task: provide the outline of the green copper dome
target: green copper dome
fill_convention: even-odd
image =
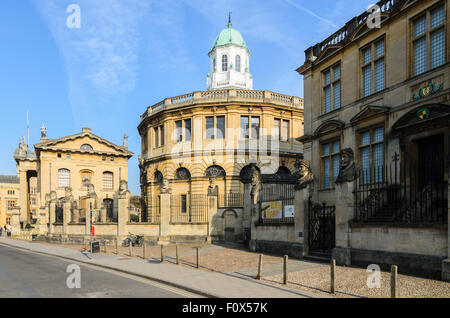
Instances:
[[[218,37],[216,39],[213,47],[211,51],[215,49],[216,47],[223,46],[229,44],[234,44],[238,46],[247,48],[246,44],[241,34],[238,30],[232,28],[232,26],[230,22],[227,29],[222,30]]]

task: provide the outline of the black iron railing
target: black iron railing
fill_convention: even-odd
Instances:
[[[394,164],[387,166],[381,166],[370,170],[368,169],[363,170],[355,191],[355,223],[389,223],[412,224],[446,224],[448,217],[448,182],[444,180],[442,169],[431,160],[429,166],[410,164],[404,163],[400,166],[398,155],[394,155]]]

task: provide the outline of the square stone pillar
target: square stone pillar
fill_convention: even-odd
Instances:
[[[251,185],[249,184],[244,184],[244,200],[243,221],[243,226],[244,230],[246,228],[250,229],[251,227],[251,212],[252,208],[251,191]]]
[[[71,216],[71,212],[72,202],[68,201],[65,201],[63,205],[63,234],[66,238],[68,234],[68,226]]]
[[[214,235],[218,235],[218,231],[217,226],[216,227],[214,223],[213,225],[213,219],[217,218],[218,208],[218,197],[216,196],[208,196],[208,206],[207,217],[208,221],[207,234],[207,241],[211,243],[211,237]]]
[[[117,235],[118,235],[120,239],[125,238],[128,234],[128,232],[127,225],[130,219],[129,212],[129,195],[125,195],[123,196],[119,196],[118,201],[117,199],[118,209],[118,220]]]
[[[28,184],[27,171],[23,170],[22,169],[19,173],[20,185],[19,198],[18,202],[20,207],[20,222],[28,222]]]
[[[158,241],[162,244],[166,243],[170,241],[170,232],[171,210],[171,194],[167,193],[164,193],[160,195],[160,231]]]
[[[102,223],[106,223],[107,219],[107,214],[106,216],[107,211],[105,207],[102,207],[102,208],[100,212],[100,222]]]
[[[332,257],[336,260],[337,264],[347,266],[351,265],[351,229],[348,222],[354,218],[354,192],[355,182],[350,182],[336,183],[335,190],[335,194],[336,198],[335,202],[336,208],[335,212],[336,218],[336,247],[332,253]]]
[[[11,229],[11,236],[18,236],[21,234],[20,221],[21,212],[17,209],[12,212]],[[4,236],[8,235],[5,232]]]
[[[296,256],[302,258],[308,254],[309,250],[308,242],[309,234],[309,230],[308,225],[309,215],[308,210],[309,200],[312,195],[312,189],[310,185],[305,188],[301,189],[296,189],[295,194],[295,199],[294,203],[295,207],[295,244],[298,251]]]
[[[51,201],[49,207],[49,217],[50,215],[49,224],[49,236],[53,236],[54,232],[54,224],[56,221],[56,201]]]

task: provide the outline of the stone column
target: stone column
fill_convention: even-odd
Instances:
[[[208,219],[207,240],[210,243],[213,235],[216,236],[218,235],[218,230],[216,222],[215,221],[213,225],[213,219],[217,219],[218,207],[218,197],[215,195],[208,195],[208,209],[207,213]]]
[[[11,228],[11,236],[18,236],[21,234],[20,219],[21,214],[20,210],[16,209],[12,211]],[[3,235],[6,236],[6,233]]]
[[[354,194],[353,194],[355,183],[356,182],[352,181],[350,182],[336,183],[335,190],[335,194],[336,198],[335,202],[336,208],[335,212],[336,218],[336,248],[332,251],[332,256],[336,261],[338,265],[344,265],[348,266],[351,265],[351,229],[348,222],[354,217]]]
[[[171,194],[169,193],[162,193],[160,196],[160,230],[158,242],[159,240],[161,243],[168,242],[170,239],[170,229],[171,207]]]

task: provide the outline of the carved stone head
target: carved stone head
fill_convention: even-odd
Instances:
[[[128,190],[128,182],[125,180],[121,180],[120,183],[119,187],[119,191],[121,194],[127,192]]]
[[[96,196],[95,189],[94,185],[89,183],[87,187],[88,191],[87,189],[88,194],[87,192],[88,197],[92,197]]]
[[[352,149],[351,148],[347,148],[343,150],[342,150],[341,154],[340,169],[345,169],[349,167],[354,161],[354,154]]]
[[[83,186],[84,187],[88,187],[90,183],[90,180],[89,176],[84,176],[82,180]]]
[[[214,188],[215,187],[217,182],[217,178],[213,176],[212,176],[209,178],[210,188]]]
[[[45,196],[45,200],[46,204],[49,204],[51,202],[51,198],[50,194],[46,194]]]
[[[355,164],[354,159],[354,153],[351,148],[347,148],[342,150],[341,154],[340,169],[339,174],[336,180],[336,184],[347,182],[352,182],[360,177],[360,169],[359,165]]]
[[[65,190],[65,195],[66,199],[67,197],[71,197],[72,195],[72,188],[70,187],[66,187]]]
[[[52,202],[56,202],[57,200],[57,193],[54,191],[53,190],[50,194],[50,201]]]
[[[169,180],[165,177],[163,177],[161,182],[160,191],[163,194],[170,193],[169,182]]]
[[[296,165],[297,170],[296,174],[298,178],[297,183],[297,187],[301,189],[304,188],[310,183],[314,181],[314,176],[311,169],[310,164],[310,162],[306,160],[301,159],[297,161],[295,167]]]

